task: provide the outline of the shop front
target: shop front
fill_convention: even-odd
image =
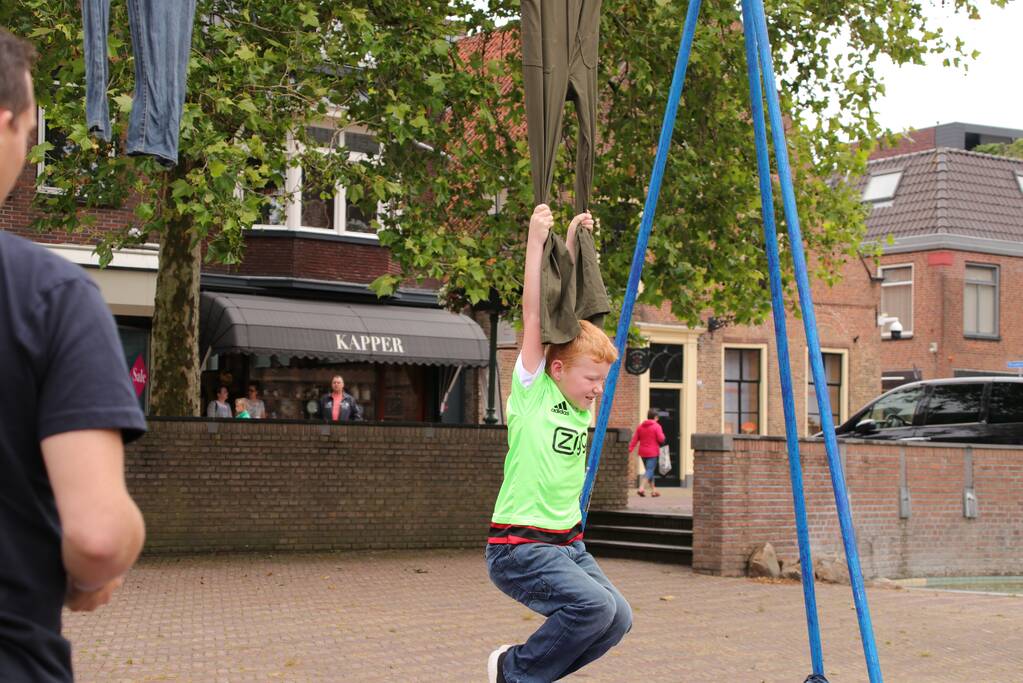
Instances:
[[[319,399],[330,391],[332,377],[341,375],[346,391],[359,402],[365,420],[456,423],[474,421],[466,408],[472,386],[473,369],[486,366],[488,359],[487,341],[480,326],[466,316],[431,308],[302,300],[245,294],[205,292],[201,293],[200,344],[204,370],[202,380],[203,407],[213,398],[220,386],[227,386],[230,400],[246,396],[250,386],[255,386],[270,418],[321,420]]]

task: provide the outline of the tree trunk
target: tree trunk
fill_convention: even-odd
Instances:
[[[201,252],[201,241],[194,238],[186,218],[169,224],[162,237],[157,278],[155,307],[152,332],[152,356],[153,360],[150,408],[153,416],[200,416],[200,375],[198,342],[199,326],[199,295]]]

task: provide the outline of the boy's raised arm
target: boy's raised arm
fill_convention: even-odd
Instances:
[[[541,289],[540,281],[544,246],[553,223],[553,217],[549,207],[545,204],[540,204],[535,208],[530,220],[527,241],[524,275],[523,298],[522,302],[523,312],[523,340],[521,355],[524,368],[531,373],[535,372],[543,358],[543,346],[541,342],[540,317]]]

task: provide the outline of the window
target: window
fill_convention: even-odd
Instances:
[[[41,182],[37,181],[36,192],[44,194],[59,195],[67,191],[50,180],[53,167],[66,158],[73,155],[77,157],[70,167],[74,169],[75,178],[63,177],[63,181],[72,183],[76,186],[75,197],[79,203],[94,206],[116,208],[122,205],[123,198],[117,190],[117,184],[110,175],[110,169],[101,167],[90,153],[83,152],[77,144],[71,141],[64,132],[47,124],[44,109],[40,107],[37,111],[37,144],[47,143],[52,146],[45,152],[42,160],[37,163],[36,173],[37,179],[42,178]],[[100,143],[110,156],[114,157],[117,151],[115,143]],[[64,168],[61,173],[66,174],[69,168]]]
[[[885,266],[880,269],[881,276],[883,280],[881,284],[881,315],[887,317],[897,317],[902,327],[902,337],[912,336],[913,324],[913,265]],[[882,328],[882,337],[890,338],[890,322]]]
[[[1015,423],[1023,422],[1023,383],[1009,382],[993,382],[989,402],[989,410],[988,423],[993,424]]]
[[[650,374],[649,381],[657,383],[683,383],[683,346],[675,344],[660,344],[652,343],[650,347],[651,359],[649,370]]]
[[[1016,179],[1022,193],[1023,191],[1023,173],[1017,173],[1016,175]]]
[[[323,180],[314,168],[290,167],[287,172],[284,189],[270,187],[266,192],[274,197],[264,208],[259,227],[266,228],[302,229],[376,238],[376,221],[382,212],[382,206],[374,196],[350,196],[348,190],[342,185]],[[371,135],[319,126],[306,127],[307,138],[317,145],[316,151],[322,154],[331,154],[343,149],[347,151],[350,161],[354,163],[364,162],[371,165],[380,152],[380,146]],[[296,142],[289,141],[290,154],[300,155],[303,150]]]
[[[824,352],[822,356],[828,393],[831,409],[833,425],[839,425],[842,421],[842,400],[844,379],[843,364],[843,354]],[[814,382],[812,372],[808,366],[807,379],[807,434],[815,434],[822,430],[821,415],[817,402]]]
[[[47,173],[47,165],[55,163],[65,156],[75,151],[75,145],[69,141],[66,135],[56,129],[46,125],[45,110],[40,107],[38,111],[37,128],[37,144],[49,143],[53,147],[46,151],[43,159],[37,165],[37,178],[45,177]],[[44,183],[36,187],[38,192],[50,194],[59,194],[63,191],[56,187]]]
[[[924,422],[925,425],[936,425],[974,423],[979,421],[984,385],[980,383],[941,385],[933,386]]]
[[[879,429],[890,429],[911,426],[919,403],[924,394],[924,387],[918,386],[896,391],[877,400],[864,415],[862,419],[869,419],[874,421]]]
[[[760,405],[761,349],[725,348],[724,353],[724,418],[723,431],[727,433],[757,434],[761,432]]]
[[[997,337],[999,333],[998,319],[999,287],[999,272],[997,266],[967,264],[965,270],[963,316],[964,334],[968,336],[987,337]]]
[[[863,192],[862,201],[869,202],[881,205],[889,205],[894,198],[896,192],[900,182],[903,172],[899,171],[882,173],[875,175],[871,175]]]

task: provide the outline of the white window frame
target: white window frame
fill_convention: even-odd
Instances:
[[[903,169],[880,172],[870,175],[861,197],[862,201],[879,207],[890,206],[893,202],[901,182]],[[886,178],[889,176],[896,176],[894,184],[891,188],[890,192],[879,193],[876,186],[883,182],[881,178]]]
[[[882,279],[881,285],[882,291],[886,287],[903,287],[908,286],[910,289],[910,308],[911,314],[915,319],[915,265],[912,263],[901,263],[899,264],[887,264],[879,267],[878,272],[878,277]],[[910,278],[909,282],[887,283],[883,282],[884,274],[885,270],[901,268],[910,267]],[[908,328],[905,322],[900,319],[903,329],[901,336],[902,339],[908,339],[913,337],[913,330],[912,323]],[[882,328],[881,339],[891,339],[891,335],[890,331],[886,331],[890,325],[886,325]],[[881,310],[881,315],[888,315],[888,312]]]
[[[841,355],[841,363],[840,376],[841,382],[838,412],[838,421],[835,426],[842,425],[848,418],[849,372],[849,353],[847,349],[821,347],[821,354]],[[811,405],[816,406],[816,393],[809,391],[813,380],[809,357],[809,348],[807,348],[804,356],[806,381],[804,386],[805,392],[804,431],[807,436],[811,435],[809,427],[809,415]]]
[[[965,338],[980,339],[1000,339],[1000,268],[998,264],[966,262],[963,273],[963,294],[964,298],[963,305],[963,334]],[[967,330],[965,318],[966,314],[966,297],[967,285],[988,286],[993,286],[994,290],[994,332],[990,334]],[[993,283],[967,279],[966,271],[971,267],[992,271],[994,275]]]
[[[1023,193],[1023,172],[1018,172],[1018,170],[1015,174],[1015,178],[1019,186],[1021,193]]]
[[[354,232],[347,230],[347,189],[340,183],[336,184],[333,205],[334,229],[302,225],[302,200],[303,168],[299,165],[289,165],[286,171],[284,191],[282,195],[285,203],[284,210],[285,224],[272,224],[256,223],[251,228],[255,230],[286,230],[314,234],[334,234],[374,242],[379,240],[377,233]],[[292,158],[302,155],[307,148],[289,135],[287,142],[287,154]],[[315,152],[326,154],[338,153],[345,149],[345,131],[340,131],[339,136],[339,144],[337,149],[322,147],[313,148]],[[359,163],[370,160],[371,156],[363,152],[348,152],[350,162]],[[377,201],[377,215],[381,216],[387,211],[387,204]]]
[[[760,365],[760,373],[758,397],[758,428],[757,435],[768,435],[768,406],[767,402],[768,376],[768,348],[767,344],[749,343],[726,343],[721,346],[720,366],[721,370],[720,403],[720,421],[722,433],[731,433],[725,431],[725,383],[726,351],[731,350],[749,350],[754,349],[759,351]],[[742,435],[741,431],[734,433]]]

